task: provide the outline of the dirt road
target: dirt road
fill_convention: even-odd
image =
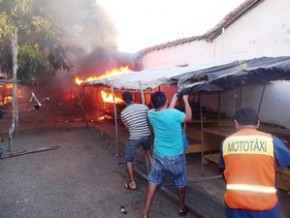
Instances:
[[[14,136],[12,151],[36,149],[42,147],[60,146],[59,149],[24,155],[0,160],[0,193],[1,197],[0,210],[0,218],[7,218],[112,218],[125,217],[136,218],[141,216],[146,185],[146,181],[142,178],[137,176],[138,190],[134,191],[126,190],[123,186],[126,179],[122,157],[115,156],[115,147],[108,137],[104,136],[94,127],[86,127],[81,123],[66,123],[62,122],[53,124],[39,122],[37,126],[24,123],[21,130]],[[151,213],[152,218],[178,217],[176,202],[163,193],[158,191],[153,203]],[[121,206],[125,207],[127,214],[121,213]],[[190,213],[187,217],[194,217]],[[137,161],[142,164],[142,160]],[[7,148],[7,142],[4,147]]]

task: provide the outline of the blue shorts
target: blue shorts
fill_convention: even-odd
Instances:
[[[155,154],[153,154],[152,158],[151,167],[150,171],[148,175],[148,182],[152,184],[159,185],[162,181],[165,172],[169,172],[171,174],[173,183],[176,187],[181,188],[186,186],[186,159],[184,154],[182,154],[174,156],[159,156]]]
[[[0,158],[3,153],[4,151],[4,148],[2,144],[0,144]]]
[[[125,163],[129,162],[133,162],[135,154],[138,148],[142,145],[143,149],[149,149],[151,145],[151,143],[150,136],[145,136],[138,139],[129,139],[126,145],[125,152]]]

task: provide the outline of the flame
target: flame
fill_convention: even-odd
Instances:
[[[0,88],[8,89],[12,89],[13,88],[13,84],[11,83],[7,83],[3,84],[0,84]]]
[[[77,85],[81,85],[81,84],[86,82],[93,81],[108,77],[115,75],[126,73],[129,73],[133,71],[131,70],[130,70],[128,66],[124,66],[126,67],[122,67],[116,68],[110,71],[106,71],[106,73],[102,75],[98,76],[93,76],[86,78],[88,79],[83,80],[78,77],[75,78],[75,82]]]
[[[113,103],[113,94],[111,93],[107,93],[106,91],[102,90],[101,93],[103,101],[103,102],[108,103]],[[123,102],[122,99],[116,96],[115,97],[115,103],[121,103]]]
[[[4,105],[12,102],[12,98],[11,93],[13,86],[13,84],[11,83],[5,83],[0,85],[1,92],[0,97],[0,105]]]
[[[12,102],[12,96],[7,96],[5,97],[4,97],[0,103],[0,105],[4,105]]]
[[[5,88],[10,89],[14,88],[13,87],[13,84],[11,83],[7,83],[6,85],[5,83]]]
[[[108,115],[104,115],[97,118],[98,121],[103,121],[107,119],[113,119],[113,116]]]

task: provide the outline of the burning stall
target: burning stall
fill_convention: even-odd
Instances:
[[[176,90],[176,80],[171,79],[174,77],[185,73],[190,72],[196,69],[195,67],[176,67],[168,69],[152,69],[140,71],[135,71],[127,70],[116,73],[107,72],[107,73],[101,76],[96,77],[92,77],[85,80],[76,79],[76,82],[81,85],[80,88],[84,90],[88,87],[93,88],[94,95],[99,96],[103,93],[102,98],[102,102],[96,100],[98,105],[95,105],[96,113],[97,113],[95,117],[101,117],[102,113],[104,113],[105,109],[109,107],[113,108],[114,119],[115,121],[116,140],[117,152],[119,152],[118,120],[119,116],[118,115],[121,110],[125,105],[121,102],[119,102],[119,98],[121,97],[121,93],[125,91],[131,91],[135,96],[135,101],[138,102],[149,105],[150,103],[150,93],[158,89],[167,92],[169,98]],[[108,100],[113,103],[104,102]]]
[[[91,122],[100,121],[107,119],[114,119],[114,103],[117,109],[117,115],[125,106],[121,98],[121,94],[118,92],[111,93],[110,87],[97,85],[91,86],[86,85],[88,82],[101,79],[102,78],[106,78],[115,75],[121,74],[132,71],[127,67],[122,67],[113,69],[104,73],[104,74],[97,76],[91,76],[85,79],[78,77],[75,78],[75,83],[79,86],[77,86],[75,91],[77,96],[77,105],[82,111],[84,115],[85,120],[90,120]]]

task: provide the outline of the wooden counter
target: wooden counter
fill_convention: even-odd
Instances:
[[[186,133],[189,142],[189,146],[186,151],[187,155],[189,153],[199,153],[203,151],[212,151],[214,147],[208,146],[204,146],[204,148],[202,148],[202,140],[201,121],[199,120],[194,120],[192,121],[184,124],[184,129]],[[230,120],[203,120],[203,127],[206,128],[214,128],[228,126],[230,126],[234,123]]]
[[[231,127],[222,127],[216,128],[212,127],[210,128],[205,128],[203,132],[204,141],[203,146],[204,144],[204,151],[219,152],[222,141],[228,136],[235,132],[235,129]]]

